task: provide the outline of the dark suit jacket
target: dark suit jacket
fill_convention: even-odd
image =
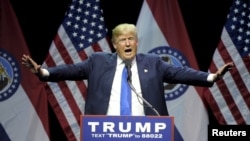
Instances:
[[[79,80],[88,79],[88,86],[86,102],[85,109],[85,114],[92,114],[105,115],[107,112],[111,90],[113,80],[116,68],[117,62],[117,53],[110,53],[98,52],[89,57],[87,60],[76,64],[69,65],[65,65],[54,67],[48,68],[50,75],[48,78],[40,80],[47,81],[52,81],[75,80]],[[163,82],[172,83],[180,83],[184,84],[209,87],[214,84],[207,82],[208,73],[194,70],[190,68],[184,67],[177,67],[169,64],[156,55],[142,54],[137,54],[136,57],[140,82],[142,91],[142,96],[162,115],[168,115],[164,94],[164,86]],[[156,113],[151,109],[144,106],[145,114],[148,115],[156,115]]]

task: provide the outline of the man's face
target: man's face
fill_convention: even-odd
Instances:
[[[117,37],[116,41],[113,43],[114,47],[116,50],[116,51],[120,57],[120,58],[124,60],[127,59],[133,59],[135,56],[137,52],[138,41],[136,37],[133,33],[129,32],[127,33],[125,33]]]

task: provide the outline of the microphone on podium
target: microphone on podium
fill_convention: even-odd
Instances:
[[[143,102],[144,103],[145,103],[147,107],[151,108],[156,114],[158,116],[160,116],[159,112],[145,99],[139,94],[137,92],[132,83],[132,70],[131,72],[132,63],[131,65],[132,61],[131,59],[126,59],[124,60],[125,66],[126,68],[128,73],[128,77],[127,80],[129,85],[131,89],[136,95],[136,96],[142,100]]]
[[[132,80],[131,78],[132,76],[131,67],[132,65],[131,64],[132,60],[130,59],[125,59],[124,62],[126,68],[128,73],[127,82],[128,80],[131,84]]]

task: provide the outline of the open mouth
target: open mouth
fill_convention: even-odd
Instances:
[[[132,52],[132,49],[125,49],[125,53],[129,53]]]
[[[130,56],[132,53],[132,49],[125,49],[125,51],[124,51],[127,56]]]

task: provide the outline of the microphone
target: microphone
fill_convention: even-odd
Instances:
[[[129,85],[131,89],[136,95],[136,96],[142,100],[143,102],[144,103],[145,103],[147,107],[151,108],[156,114],[158,116],[160,116],[159,112],[145,99],[139,94],[137,92],[132,83],[132,78],[131,80],[132,75],[131,66],[132,66],[131,64],[132,60],[130,59],[126,59],[125,61],[124,59],[125,66],[128,72],[128,76],[127,80]]]
[[[127,82],[128,80],[131,84],[132,81],[131,76],[132,78],[131,65],[132,60],[130,59],[125,59],[124,62],[126,68],[128,73]]]

